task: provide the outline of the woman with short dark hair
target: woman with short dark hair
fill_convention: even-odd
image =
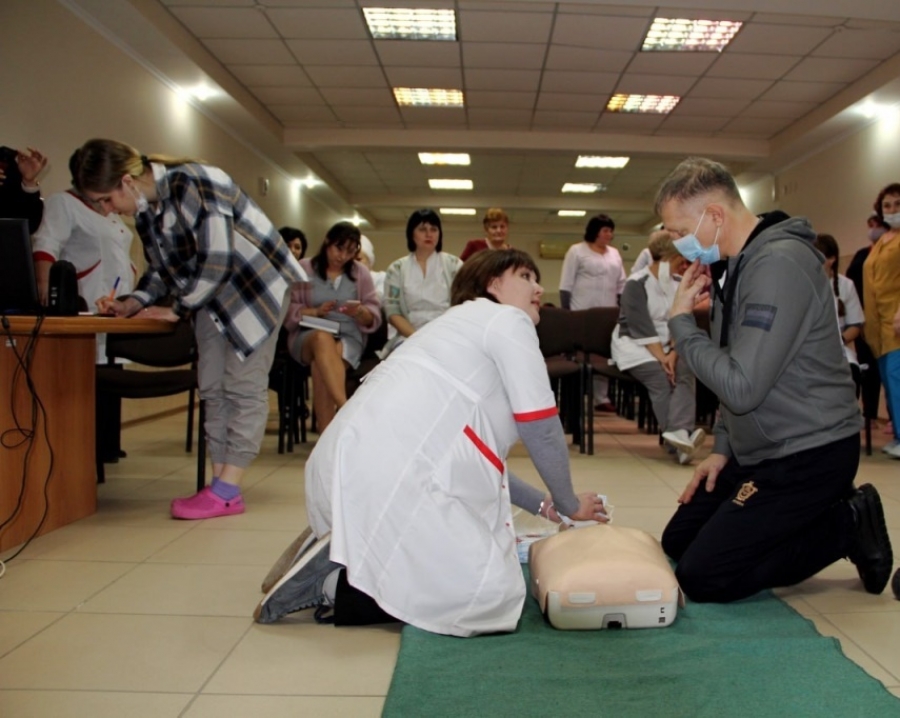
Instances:
[[[411,254],[395,261],[388,267],[385,278],[384,295],[385,314],[389,322],[397,331],[397,335],[389,341],[384,351],[385,356],[406,339],[428,322],[441,315],[450,305],[450,287],[462,263],[458,257],[442,251],[443,234],[440,216],[432,209],[425,208],[413,212],[408,219],[406,230],[407,246]]]
[[[478,253],[461,268],[453,284],[453,308],[422,328],[373,371],[320,438],[306,465],[306,505],[312,533],[308,547],[296,542],[285,556],[285,572],[257,608],[256,619],[266,624],[300,609],[331,605],[337,624],[401,620],[432,632],[462,636],[515,630],[527,592],[517,554],[510,504],[559,522],[562,514],[577,520],[606,520],[603,502],[595,492],[576,495],[572,487],[568,451],[536,333],[542,291],[533,259],[517,249]],[[549,490],[547,494],[514,477],[508,470],[505,457],[520,438]]]

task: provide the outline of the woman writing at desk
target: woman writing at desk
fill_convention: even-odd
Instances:
[[[192,160],[142,156],[135,148],[112,140],[94,139],[77,151],[72,164],[77,189],[103,211],[133,216],[149,264],[134,293],[121,300],[101,299],[96,303],[102,313],[177,321],[193,314],[198,352],[198,384],[201,398],[207,403],[205,428],[214,474],[213,484],[193,496],[172,501],[172,516],[183,519],[198,519],[242,513],[245,505],[239,489],[243,474],[258,453],[268,413],[268,373],[272,363],[278,331],[287,309],[289,285],[306,277],[273,224],[224,171]],[[176,299],[171,308],[152,305],[169,294]]]

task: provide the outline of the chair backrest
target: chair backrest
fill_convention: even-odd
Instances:
[[[611,358],[611,337],[619,318],[619,307],[597,307],[577,312],[583,332],[582,343],[584,351],[607,358]]]
[[[388,340],[388,335],[389,323],[382,310],[382,321],[378,329],[367,336],[366,344],[363,353],[363,358],[368,358],[377,357],[377,353],[383,349]]]
[[[577,312],[553,307],[541,307],[540,312],[540,320],[537,326],[537,332],[541,351],[544,357],[549,357],[572,353],[580,347],[582,333]]]
[[[188,320],[181,320],[174,325],[172,332],[163,334],[108,334],[106,346],[107,357],[111,364],[115,358],[122,358],[141,364],[157,367],[176,367],[191,364],[196,360],[196,346],[192,323]]]

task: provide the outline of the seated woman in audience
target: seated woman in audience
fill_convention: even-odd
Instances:
[[[893,439],[883,450],[894,458],[900,458],[900,271],[900,183],[893,183],[882,189],[877,198],[874,207],[879,219],[889,228],[873,246],[863,268],[864,287],[865,339],[877,360],[889,413],[893,420]]]
[[[595,492],[575,495],[570,474],[568,449],[535,330],[542,291],[535,263],[519,250],[481,252],[462,267],[453,284],[453,308],[417,332],[373,372],[319,440],[306,465],[307,512],[311,528],[298,537],[273,570],[283,569],[254,614],[258,622],[269,623],[303,608],[317,608],[317,618],[332,606],[334,624],[347,625],[401,620],[431,632],[460,636],[515,631],[527,592],[517,554],[510,504],[558,522],[561,514],[577,520],[606,521],[605,505]],[[510,474],[505,463],[509,450],[521,438],[550,493],[545,493]],[[396,420],[384,421],[387,410]]]
[[[297,261],[303,259],[308,247],[308,242],[306,236],[300,229],[287,226],[279,227],[279,232]]]
[[[439,215],[433,209],[420,209],[409,217],[406,230],[407,246],[411,254],[395,261],[388,267],[385,279],[385,313],[389,322],[397,331],[397,335],[385,347],[384,356],[428,322],[443,314],[450,307],[450,288],[454,278],[462,263],[459,257],[442,252],[442,227]]]
[[[839,265],[839,246],[834,237],[828,234],[818,234],[813,245],[825,256],[824,267],[826,274],[832,282],[835,298],[839,329],[842,340],[844,354],[850,366],[857,388],[857,396],[859,394],[861,375],[854,342],[861,334],[865,319],[862,307],[853,282],[845,276],[838,273]]]
[[[483,224],[485,231],[485,238],[472,239],[466,245],[460,256],[461,261],[465,261],[475,254],[486,249],[506,249],[511,248],[507,241],[509,218],[505,211],[499,208],[489,208],[483,217]]]
[[[288,350],[295,360],[311,368],[313,387],[313,403],[319,433],[323,432],[347,400],[345,383],[347,367],[358,367],[365,343],[365,334],[374,332],[382,323],[381,310],[370,274],[364,266],[355,260],[360,246],[360,231],[349,222],[339,222],[330,229],[317,255],[299,262],[309,279],[293,286],[285,326],[288,330]],[[335,321],[337,333],[301,325],[308,317]]]
[[[70,261],[74,266],[77,278],[77,291],[91,309],[101,297],[129,295],[133,290],[136,271],[130,260],[130,251],[133,235],[116,213],[102,214],[94,205],[75,190],[73,177],[73,188],[50,196],[46,200],[41,223],[34,236],[33,255],[39,298],[43,306],[48,304],[50,268],[58,260]],[[98,334],[96,338],[97,363],[106,363],[105,334]],[[70,158],[70,171],[74,173],[78,169],[74,165],[77,153]]]
[[[612,337],[612,359],[621,370],[627,371],[647,388],[656,418],[664,441],[676,451],[679,463],[688,464],[706,436],[702,429],[694,429],[696,414],[695,378],[685,364],[679,361],[669,334],[668,315],[678,285],[673,275],[680,274],[688,264],[675,248],[671,234],[664,229],[651,234],[648,246],[652,263],[628,277],[621,298],[619,320]]]

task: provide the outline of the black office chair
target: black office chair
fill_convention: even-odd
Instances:
[[[106,347],[108,364],[96,366],[97,420],[97,467],[98,483],[105,482],[105,472],[100,448],[103,436],[108,432],[120,432],[118,421],[112,421],[104,409],[113,400],[124,398],[138,399],[170,396],[184,392],[189,392],[185,451],[190,452],[193,447],[193,424],[196,392],[198,388],[197,377],[197,353],[192,324],[189,320],[182,320],[173,325],[173,332],[163,334],[108,334]],[[205,485],[206,459],[204,424],[204,402],[199,400],[197,488],[199,492]],[[123,358],[135,363],[163,369],[160,371],[144,371],[128,369],[116,364],[115,358]]]
[[[540,311],[540,322],[536,325],[540,349],[544,357],[549,377],[554,388],[564,427],[573,434],[573,441],[578,443],[580,453],[585,453],[588,430],[587,423],[592,420],[592,409],[585,406],[586,398],[584,386],[585,372],[583,363],[576,358],[582,338],[581,324],[576,312],[553,307],[543,307]]]

